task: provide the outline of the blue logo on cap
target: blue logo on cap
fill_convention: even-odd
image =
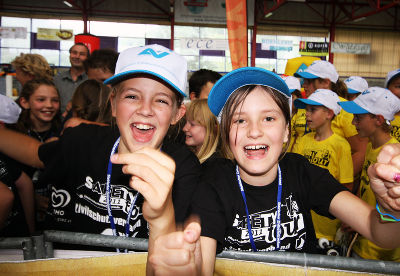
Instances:
[[[148,48],[144,50],[138,55],[151,55],[156,58],[162,58],[170,54],[168,52],[164,52],[156,53],[153,49],[149,48]]]

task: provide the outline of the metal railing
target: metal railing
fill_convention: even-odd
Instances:
[[[300,266],[310,268],[321,268],[356,272],[377,273],[391,275],[400,275],[400,264],[396,262],[368,260],[333,256],[329,256],[314,254],[287,252],[250,252],[224,251],[216,256],[218,257],[239,260],[288,265]],[[43,235],[24,238],[0,238],[0,249],[21,249],[23,252],[24,260],[54,258],[53,243],[58,243],[117,248],[140,251],[147,251],[148,243],[146,239],[123,237],[117,237],[98,234],[79,233],[75,232],[55,231],[45,231]]]

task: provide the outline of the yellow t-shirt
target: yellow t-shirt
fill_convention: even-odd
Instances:
[[[298,153],[306,157],[310,163],[314,164],[320,167],[328,169],[331,174],[335,177],[335,179],[342,183],[349,183],[353,182],[353,165],[351,155],[351,149],[347,140],[335,133],[328,138],[322,141],[318,141],[314,139],[315,133],[309,133],[300,138],[299,142],[293,147],[293,152]],[[312,211],[311,212],[314,226],[317,238],[325,238],[333,242],[337,230],[340,225],[340,221],[336,219],[332,220],[326,217],[319,215]]]
[[[304,134],[311,132],[311,129],[307,126],[306,121],[306,110],[304,109],[298,109],[296,114],[294,114],[291,120],[291,137],[290,142],[289,149],[292,149],[291,152],[293,152],[293,147]]]
[[[392,128],[391,132],[391,136],[395,138],[396,139],[400,142],[400,115],[396,115],[395,114],[394,119],[391,123]]]
[[[345,138],[351,137],[358,134],[358,133],[355,127],[352,123],[353,118],[353,114],[347,112],[343,109],[342,108],[340,112],[332,121],[332,125],[331,125],[333,132]],[[347,101],[347,100],[341,97],[339,97],[340,101]]]
[[[400,262],[400,248],[392,249],[384,249],[379,247],[370,241],[360,235],[354,244],[353,249],[357,254],[363,258],[368,259],[380,260],[389,261],[395,261]],[[377,162],[377,157],[382,147],[377,148],[373,149],[371,143],[368,143],[367,147],[365,160],[362,168],[360,184],[359,192],[362,200],[366,202],[370,205],[375,207],[376,203],[375,196],[369,184],[369,178],[367,172],[369,166]],[[395,138],[391,138],[386,144],[399,143]]]

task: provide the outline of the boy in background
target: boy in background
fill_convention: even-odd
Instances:
[[[400,99],[388,90],[380,87],[371,87],[359,95],[355,100],[339,103],[344,110],[354,114],[353,124],[355,125],[359,134],[363,137],[367,137],[369,141],[366,151],[366,155],[362,170],[361,177],[360,187],[358,191],[360,198],[372,206],[376,206],[376,199],[371,189],[367,172],[369,166],[377,162],[377,157],[383,145],[397,143],[399,142],[390,135],[390,121],[394,120],[394,115],[400,111]],[[400,247],[392,250],[384,249],[379,247],[360,235],[353,246],[353,252],[354,256],[358,256],[366,259],[370,259],[390,261],[400,261]]]
[[[336,93],[328,89],[318,89],[306,99],[298,99],[294,101],[296,107],[302,109],[306,108],[306,120],[307,124],[313,131],[301,137],[294,147],[293,152],[303,155],[312,163],[320,167],[328,169],[332,176],[350,190],[352,189],[353,177],[353,166],[350,146],[346,139],[333,132],[331,127],[331,123],[335,116],[339,114],[341,107],[337,104],[340,100]],[[326,239],[331,245],[335,239],[336,232],[340,225],[340,221],[336,219],[334,220],[319,215],[311,210],[316,236],[319,240]]]
[[[217,72],[211,70],[205,69],[201,69],[199,70],[194,72],[189,79],[189,96],[191,100],[196,99],[207,99],[211,89],[216,82],[223,76]]]
[[[385,82],[385,87],[390,90],[393,94],[399,98],[400,98],[400,68],[395,70],[388,72]],[[392,128],[391,133],[392,137],[396,138],[400,143],[400,114],[396,114],[393,121],[391,123]]]

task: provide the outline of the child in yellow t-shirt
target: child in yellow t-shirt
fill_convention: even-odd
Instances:
[[[326,169],[341,183],[351,190],[353,181],[353,166],[350,146],[346,139],[333,132],[331,127],[331,123],[335,116],[339,114],[341,107],[337,104],[340,100],[336,93],[327,89],[318,89],[307,99],[298,99],[294,102],[296,107],[300,109],[305,109],[306,123],[313,131],[303,136],[293,148],[293,152],[298,153],[304,156],[313,164]],[[336,219],[332,220],[326,217],[321,216],[312,211],[312,217],[317,238],[319,239],[324,238],[333,243],[336,232],[340,225],[340,221]]]
[[[398,98],[387,89],[376,87],[371,87],[362,93],[354,101],[343,102],[339,103],[342,107],[346,111],[354,114],[353,124],[355,125],[360,135],[368,138],[369,142],[367,146],[366,155],[362,170],[359,194],[362,199],[372,206],[375,206],[376,200],[373,192],[369,184],[369,179],[367,172],[369,166],[377,162],[377,157],[383,145],[387,144],[398,143],[398,141],[390,135],[390,121],[393,121],[395,114],[400,111],[400,99]],[[368,259],[391,261],[400,261],[400,248],[391,250],[380,248],[370,241],[360,235],[356,241],[353,248],[354,253],[363,258]]]
[[[385,82],[385,87],[390,90],[393,94],[400,98],[400,68],[395,70],[388,72]],[[391,131],[391,136],[395,138],[400,142],[400,116],[399,111],[396,115],[395,113],[394,119],[391,123],[392,128]]]
[[[329,89],[336,93],[339,97],[340,101],[346,101],[347,93],[347,87],[343,81],[339,80],[339,76],[333,64],[327,61],[321,60],[316,60],[308,67],[304,71],[295,73],[295,77],[300,77],[304,79],[303,87],[305,91],[306,97],[308,97],[318,89]],[[349,143],[352,150],[353,170],[353,174],[356,175],[360,172],[364,158],[367,139],[360,138],[355,128],[352,124],[353,115],[342,110],[332,121],[331,127],[333,132],[345,138]],[[302,136],[310,131],[310,130],[306,123],[304,111],[300,109],[297,114],[293,117],[292,124],[292,135],[297,138]],[[294,144],[297,143],[295,139]]]

